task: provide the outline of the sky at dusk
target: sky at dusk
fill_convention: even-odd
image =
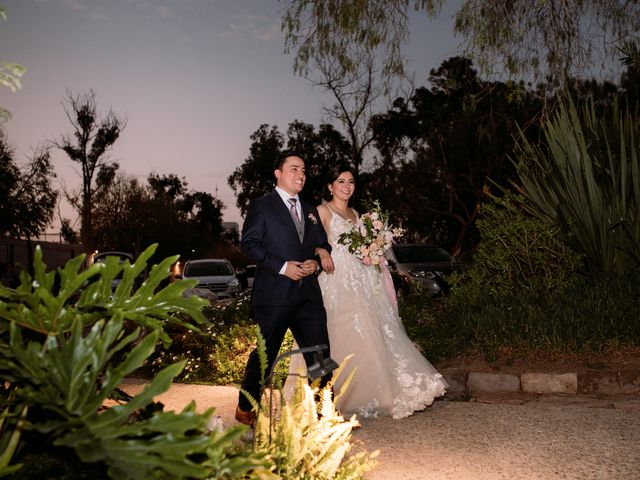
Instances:
[[[110,108],[128,124],[108,156],[119,163],[121,170],[143,182],[150,172],[183,176],[191,189],[209,192],[225,203],[224,220],[242,223],[232,190],[227,186],[227,177],[248,157],[252,134],[262,124],[277,125],[283,134],[294,119],[318,126],[323,120],[322,105],[332,99],[303,78],[293,75],[291,55],[284,55],[284,37],[280,30],[283,2],[276,0],[1,0],[9,19],[0,23],[0,60],[20,63],[27,68],[20,91],[13,93],[7,88],[0,88],[0,105],[12,112],[12,119],[3,126],[18,163],[24,163],[35,147],[73,132],[61,105],[67,91],[76,94],[95,90],[99,114],[106,114]],[[453,37],[451,13],[445,13],[438,22],[428,21],[423,11],[412,17],[412,38],[405,51],[411,62],[416,85],[425,85],[429,70],[456,54],[458,41]],[[57,176],[56,187],[76,188],[81,184],[72,162],[59,150],[51,151]],[[61,204],[62,216],[76,218],[69,206]]]

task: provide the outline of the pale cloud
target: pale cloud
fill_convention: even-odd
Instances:
[[[269,42],[279,39],[280,33],[280,25],[279,21],[275,21],[271,18],[265,16],[245,15],[239,15],[233,23],[228,24],[226,28],[217,35],[227,38],[232,38],[238,36],[250,35],[262,41]]]
[[[84,10],[88,7],[87,6],[84,1],[80,0],[62,0],[62,3],[66,6],[75,10]]]
[[[171,17],[174,13],[172,9],[165,5],[157,5],[155,8],[156,12],[163,18],[167,18]]]
[[[256,30],[253,33],[256,37],[264,41],[269,42],[280,39],[281,33],[281,26],[279,22],[272,22],[272,23]]]
[[[94,11],[90,14],[90,18],[94,20],[103,21],[109,20],[112,18],[111,17],[102,13],[99,13]]]

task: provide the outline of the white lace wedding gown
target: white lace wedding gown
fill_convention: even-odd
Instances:
[[[364,265],[342,245],[337,242],[338,236],[350,228],[350,222],[333,212],[328,236],[333,249],[332,254],[336,271],[332,274],[321,273],[319,280],[327,315],[331,357],[341,364],[347,355],[354,354],[333,386],[337,395],[352,369],[357,369],[354,376],[345,392],[337,399],[336,406],[343,416],[356,414],[360,417],[390,416],[397,419],[406,417],[429,406],[436,397],[443,395],[448,385],[440,374],[421,354],[408,337],[398,315],[397,309],[386,293],[382,274],[376,267]],[[298,372],[305,367],[301,356],[297,355],[292,358],[290,372]]]

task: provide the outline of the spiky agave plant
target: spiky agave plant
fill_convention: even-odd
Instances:
[[[522,134],[516,151],[519,182],[515,187],[526,199],[524,206],[531,213],[545,222],[559,227],[565,240],[576,252],[584,257],[587,269],[596,274],[615,272],[640,264],[640,146],[640,118],[637,107],[622,106],[617,98],[602,112],[598,111],[591,97],[580,108],[568,97],[544,126],[544,142],[534,145]]]

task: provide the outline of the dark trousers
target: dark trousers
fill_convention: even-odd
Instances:
[[[326,323],[326,312],[323,306],[308,302],[302,296],[297,303],[285,306],[254,306],[254,314],[261,333],[265,341],[267,354],[267,377],[270,372],[281,347],[286,331],[290,329],[299,347],[305,347],[324,344],[329,346],[329,341]],[[244,392],[246,392],[259,403],[259,399],[261,391],[261,374],[257,349],[254,349],[250,354],[241,386],[242,390],[239,395],[239,405],[242,410],[249,411],[252,407]],[[313,353],[304,353],[306,365],[312,364],[314,360]],[[331,372],[321,379],[321,386],[325,386],[331,377]],[[328,347],[323,353],[326,358],[330,355]]]

